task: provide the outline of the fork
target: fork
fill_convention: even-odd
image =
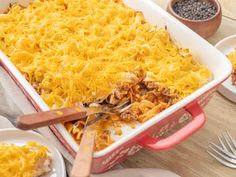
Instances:
[[[92,117],[94,117],[87,122],[88,126],[107,116],[108,115],[116,114],[120,114],[125,111],[131,107],[131,104],[129,100],[126,100],[115,106],[102,105],[98,105],[90,107],[84,107],[81,103],[79,106],[54,110],[47,111],[43,112],[38,112],[33,114],[23,115],[18,117],[16,123],[16,127],[25,130],[35,129],[41,127],[50,125],[62,122],[68,122],[87,118],[88,116]],[[89,115],[94,115],[92,114],[96,114],[96,116],[91,116]]]
[[[214,143],[210,143],[209,148],[209,150],[207,150],[208,153],[219,162],[225,166],[236,169],[236,143],[228,131],[225,131],[218,135],[218,139],[220,143],[220,145],[218,145]]]

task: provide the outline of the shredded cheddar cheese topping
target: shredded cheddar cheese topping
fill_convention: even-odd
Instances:
[[[45,147],[34,142],[28,142],[26,145],[22,146],[17,146],[13,144],[5,143],[0,143],[0,176],[3,177],[34,177],[39,176],[36,174],[45,174],[42,170],[44,169],[37,168],[41,166],[42,165],[39,163],[44,163],[43,158],[47,159],[50,157],[46,154],[48,153],[48,149]]]
[[[0,15],[0,49],[3,50],[26,78],[34,87],[48,105],[52,108],[68,107],[76,104],[79,102],[86,103],[90,103],[105,99],[127,80],[128,76],[127,73],[134,73],[138,70],[144,71],[147,77],[160,85],[169,89],[178,92],[178,100],[182,99],[207,83],[211,75],[208,69],[193,60],[193,58],[188,49],[179,48],[172,42],[167,30],[158,28],[146,22],[142,13],[133,10],[129,8],[120,0],[35,0],[28,7],[23,8],[18,5],[14,5],[10,8],[8,13]],[[103,149],[114,141],[109,137],[109,133],[106,126],[108,121],[106,120],[99,124],[97,140],[97,149]],[[84,121],[78,121],[75,126],[73,122],[65,125],[68,130],[79,143],[81,138]],[[171,105],[167,103],[160,103],[155,109],[136,120],[142,122],[147,120],[157,113]],[[119,117],[113,117],[110,119],[120,123]],[[150,103],[137,101],[142,104],[150,107]],[[116,130],[117,134],[121,134],[120,130]]]
[[[236,48],[234,51],[227,55],[228,59],[230,60],[233,67],[232,77],[232,81],[233,85],[236,85]]]
[[[232,66],[234,67],[232,68],[236,70],[236,48],[234,51],[227,55],[227,56],[231,62]]]

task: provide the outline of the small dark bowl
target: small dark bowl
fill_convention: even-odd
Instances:
[[[168,12],[173,16],[197,33],[201,36],[205,38],[206,38],[212,35],[216,32],[220,25],[222,20],[222,11],[220,3],[216,0],[204,0],[213,4],[217,7],[217,11],[215,15],[208,19],[204,20],[192,20],[182,17],[176,13],[173,9],[173,5],[178,1],[181,1],[179,0],[170,0],[170,1],[167,7],[167,12]]]

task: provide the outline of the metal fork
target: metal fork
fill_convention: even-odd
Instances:
[[[225,166],[236,169],[236,142],[232,137],[228,131],[225,131],[218,135],[218,139],[220,143],[220,145],[218,145],[214,143],[210,143],[209,147],[210,148],[206,151],[219,162]]]
[[[111,107],[107,106],[101,106],[92,108],[88,108],[94,112],[87,118],[85,125],[85,127],[93,124],[102,119],[109,117],[109,115],[120,114],[124,112],[130,108],[131,108],[132,105],[129,100],[128,101],[124,101],[119,104],[116,106]],[[74,125],[75,127],[77,123],[75,123]]]

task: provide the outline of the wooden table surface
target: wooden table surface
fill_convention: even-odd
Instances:
[[[206,150],[208,146],[209,142],[217,142],[217,134],[222,130],[228,129],[236,139],[236,104],[229,101],[219,94],[217,92],[214,97],[209,104],[205,109],[207,117],[207,122],[204,128],[203,128],[191,137],[179,145],[174,148],[170,150],[165,151],[157,152],[146,150],[142,150],[132,157],[131,157],[121,165],[127,168],[157,168],[166,169],[174,172],[183,177],[236,177],[236,170],[225,167],[220,164],[207,154]],[[220,40],[230,35],[236,34],[236,0],[220,0],[222,6],[223,12],[223,20],[220,29],[211,37],[207,39],[211,43],[214,45]],[[162,7],[165,8],[168,0],[153,0]]]

